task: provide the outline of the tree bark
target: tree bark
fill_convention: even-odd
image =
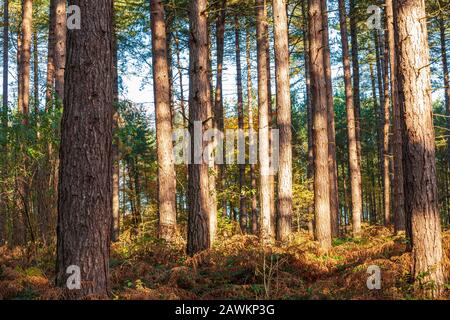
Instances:
[[[118,110],[119,96],[119,87],[118,64],[118,51],[116,27],[116,19],[114,14],[113,19],[113,108],[114,106],[113,115],[113,134],[112,159],[113,163],[112,186],[112,212],[111,235],[111,242],[118,242],[120,234],[120,200],[119,202],[120,192],[119,188],[120,180],[120,164],[119,143],[119,139],[117,135],[117,132],[119,124],[119,114]],[[113,7],[114,5],[114,0],[113,1]]]
[[[272,223],[271,218],[271,203],[269,159],[269,124],[270,120],[269,111],[268,81],[267,68],[267,49],[268,45],[267,36],[267,31],[266,0],[256,0],[256,21],[257,43],[258,87],[258,104],[259,108],[258,112],[259,116],[259,151],[260,173],[260,204],[261,236],[263,241],[270,240],[273,235],[271,228]]]
[[[402,135],[400,110],[398,103],[398,90],[396,74],[397,59],[394,32],[393,5],[393,0],[386,0],[387,33],[389,44],[390,77],[391,81],[391,92],[393,121],[393,135],[392,140],[394,164],[393,190],[394,200],[393,198],[394,228],[396,233],[405,230],[405,218],[404,195],[403,180],[404,182],[403,169],[403,164]]]
[[[358,153],[358,159],[360,166],[362,165],[361,150],[361,113],[360,90],[360,76],[359,53],[358,32],[357,21],[358,23],[357,10],[357,4],[358,0],[350,0],[350,23],[351,45],[351,52],[353,76],[353,90],[355,113],[356,130],[356,134]]]
[[[24,116],[23,120],[25,124],[28,123],[29,106],[30,88],[30,74],[31,68],[30,64],[31,58],[32,25],[32,13],[33,9],[32,6],[33,0],[23,0],[22,13],[21,39],[20,52],[19,77],[19,83],[20,90],[18,100],[19,98],[19,112]]]
[[[189,179],[188,177],[189,195],[188,235],[187,244],[187,254],[192,255],[210,247],[210,211],[208,164],[205,164],[202,158],[203,151],[206,146],[202,139],[196,139],[194,135],[194,131],[207,130],[211,127],[210,121],[207,119],[211,101],[210,96],[210,87],[208,71],[208,43],[207,0],[193,0],[190,5],[190,93],[189,102],[190,106],[189,110],[191,141],[191,149],[194,154],[193,161],[189,166]]]
[[[311,84],[311,91],[313,114],[313,136],[314,158],[314,184],[315,218],[315,237],[319,243],[320,249],[324,252],[328,251],[331,247],[330,197],[329,186],[328,143],[328,111],[326,95],[326,82],[324,66],[324,56],[322,51],[324,47],[322,31],[323,32],[321,0],[309,0],[309,41]]]
[[[450,78],[449,71],[447,54],[446,45],[446,33],[445,19],[441,15],[438,20],[440,35],[441,51],[442,64],[443,68],[443,74],[445,94],[445,108],[447,116],[447,129],[450,133]],[[447,176],[450,175],[450,135],[447,139]],[[450,218],[450,208],[448,208],[448,215]]]
[[[3,62],[2,99],[1,122],[4,130],[7,130],[8,126],[8,98],[9,92],[8,88],[9,82],[9,13],[9,0],[4,0],[3,5]],[[8,199],[7,199],[4,186],[3,185],[0,189],[1,194],[0,199],[0,245],[4,243],[7,239],[7,230],[6,228]],[[8,169],[8,160],[7,156],[8,148],[7,140],[5,139],[2,144],[2,168],[0,172],[1,178],[5,178]]]
[[[389,226],[391,223],[391,187],[390,164],[390,108],[389,85],[389,63],[388,59],[389,51],[389,44],[388,37],[385,36],[384,51],[383,58],[382,58],[384,86],[383,91],[384,96],[383,117],[383,188],[384,210],[384,222],[385,226]],[[380,44],[381,47],[384,44]]]
[[[64,99],[64,108],[61,126],[60,173],[58,210],[56,284],[62,288],[66,288],[67,268],[72,265],[79,266],[81,273],[81,289],[69,292],[77,297],[89,295],[106,296],[109,291],[109,252],[112,203],[112,127],[113,105],[113,6],[111,0],[86,1],[72,0],[69,4],[78,5],[83,13],[82,30],[69,30],[67,40],[68,53]]]
[[[336,238],[339,234],[339,209],[338,186],[337,174],[336,151],[335,117],[333,95],[331,68],[331,63],[328,24],[327,0],[322,0],[321,4],[322,8],[323,29],[323,41],[325,46],[323,51],[324,57],[324,66],[326,78],[326,90],[328,117],[328,135],[329,151],[328,155],[330,187],[330,213],[332,236]]]
[[[223,133],[224,133],[224,114],[222,82],[223,74],[224,46],[224,39],[227,5],[227,0],[222,0],[220,3],[220,11],[216,23],[216,45],[217,49],[216,74],[215,101],[214,99],[214,124],[216,129]],[[222,193],[225,188],[225,164],[218,164],[217,166],[219,179],[217,185],[219,193]],[[222,199],[222,215],[226,217],[226,206],[227,202],[226,199]],[[225,152],[224,150],[222,156],[225,162]]]
[[[64,79],[66,56],[66,38],[67,34],[66,19],[66,0],[54,0],[55,2],[54,6],[55,14],[54,12],[55,17],[54,42],[54,53],[55,75],[55,92],[58,99],[62,102],[64,98]]]
[[[50,0],[49,17],[49,25],[48,38],[47,61],[46,88],[46,95],[45,110],[47,111],[53,107],[53,94],[55,75],[55,63],[54,59],[55,53],[55,31],[56,23],[55,0]]]
[[[429,53],[425,6],[425,0],[403,0],[395,2],[394,12],[398,37],[399,58],[398,63],[398,77],[401,108],[404,112],[404,152],[405,176],[405,194],[406,214],[411,218],[412,252],[412,273],[417,283],[434,283],[424,288],[425,293],[432,297],[436,297],[442,292],[445,281],[440,218],[438,206],[438,194],[436,178],[435,151],[435,136],[433,124]]]
[[[156,115],[157,152],[158,158],[158,192],[159,214],[159,236],[167,241],[172,241],[176,235],[176,181],[173,154],[172,135],[170,86],[169,81],[169,71],[167,57],[167,48],[164,3],[160,0],[151,1],[152,54],[153,64],[154,91]]]
[[[289,53],[288,40],[288,26],[287,19],[286,4],[284,0],[273,0],[274,34],[275,63],[276,67],[276,86],[277,90],[276,95],[277,122],[280,140],[279,147],[278,195],[278,216],[277,239],[281,241],[287,240],[291,234],[292,222],[292,148],[290,85]]]
[[[351,71],[349,53],[347,31],[346,12],[344,0],[339,0],[339,12],[340,22],[341,38],[343,54],[344,77],[346,100],[347,121],[348,137],[348,141],[350,176],[351,186],[352,208],[352,229],[354,237],[359,237],[361,230],[362,203],[361,180],[361,173],[360,164],[358,160],[357,142],[356,135],[356,126],[351,77]]]

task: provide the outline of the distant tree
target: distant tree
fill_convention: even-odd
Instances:
[[[153,0],[151,4],[152,49],[153,67],[154,91],[156,115],[156,128],[158,160],[158,193],[159,215],[159,231],[160,237],[168,241],[172,240],[176,234],[176,186],[172,140],[172,123],[170,97],[169,70],[167,56],[167,44],[164,5],[161,0]]]
[[[324,46],[322,33],[323,31],[322,8],[321,0],[309,0],[308,28],[309,34],[309,50],[310,62],[311,92],[313,115],[313,137],[314,159],[314,178],[315,232],[315,237],[319,243],[320,247],[322,251],[328,251],[331,247],[330,197],[329,186],[328,143],[328,112],[326,92],[326,82],[324,66],[324,56],[321,50]]]
[[[205,142],[201,141],[195,141],[194,134],[194,125],[199,123],[201,128],[204,132],[211,127],[211,122],[208,118],[208,111],[211,107],[209,74],[209,70],[207,0],[195,0],[190,3],[189,17],[190,33],[190,40],[189,44],[190,52],[190,82],[189,111],[191,142],[191,152],[192,162],[189,166],[188,187],[189,210],[188,225],[187,254],[192,255],[198,252],[209,248],[211,244],[210,233],[210,207],[208,165],[204,163],[202,155],[207,146]],[[195,126],[196,131],[201,129]]]

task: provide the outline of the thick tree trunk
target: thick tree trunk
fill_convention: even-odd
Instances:
[[[314,111],[313,114],[313,136],[314,158],[314,185],[315,207],[315,236],[319,244],[322,251],[327,252],[331,247],[330,197],[329,186],[328,145],[328,111],[326,95],[326,80],[324,66],[324,56],[322,50],[324,46],[322,32],[323,32],[322,17],[321,0],[309,0],[309,56],[316,58],[311,58],[310,62],[312,107]]]
[[[329,151],[328,155],[330,187],[330,213],[332,236],[337,237],[339,233],[339,209],[338,188],[336,156],[335,118],[332,83],[330,48],[329,42],[328,23],[327,0],[322,0],[321,5],[322,5],[323,33],[324,48],[323,52],[324,56],[324,64],[326,79],[326,89],[328,116],[328,135]]]
[[[276,87],[277,91],[276,95],[277,125],[278,125],[280,142],[279,143],[279,160],[278,183],[278,216],[277,239],[281,241],[287,240],[291,233],[292,223],[292,150],[291,113],[290,88],[289,50],[288,43],[288,30],[286,4],[284,0],[273,0],[274,34],[275,61],[276,69]]]
[[[252,81],[251,58],[251,45],[250,40],[251,38],[250,29],[247,23],[246,34],[246,54],[247,76],[247,100],[248,126],[250,134],[249,135],[249,146],[255,146],[256,142],[253,134],[254,130],[253,117],[253,86]],[[250,173],[251,187],[254,192],[251,198],[251,230],[254,235],[258,234],[258,227],[257,204],[257,195],[256,193],[257,185],[255,168],[255,164],[251,163],[250,166]]]
[[[237,16],[235,18],[235,35],[236,67],[237,77],[236,75],[237,93],[238,98],[237,101],[238,124],[238,128],[243,134],[244,130],[244,115],[243,100],[242,77],[241,55],[240,44],[240,29],[239,20]],[[247,232],[247,220],[248,220],[246,204],[246,198],[244,193],[243,195],[243,189],[245,185],[245,164],[239,164],[239,190],[240,194],[239,199],[239,207],[240,223],[241,231],[245,233]],[[245,160],[245,153],[243,156],[243,160]],[[241,155],[238,155],[238,159],[242,157]]]
[[[405,174],[405,185],[406,213],[411,220],[413,275],[418,283],[427,284],[434,283],[424,290],[432,297],[437,297],[442,291],[445,280],[440,219],[438,205],[438,194],[436,178],[435,151],[435,137],[433,125],[429,53],[425,6],[425,0],[403,0],[395,2],[394,17],[398,34],[399,43],[397,47],[399,51],[398,72],[399,89],[401,107],[404,112],[404,152]]]
[[[360,164],[358,160],[355,113],[352,88],[351,75],[347,31],[346,12],[344,0],[339,0],[339,7],[340,25],[343,56],[344,76],[346,100],[348,139],[349,161],[351,186],[352,208],[352,230],[355,237],[359,236],[361,231],[362,202],[361,181],[361,173]]]
[[[266,0],[256,0],[256,15],[257,49],[258,81],[259,131],[259,151],[260,173],[259,189],[260,195],[260,209],[261,231],[261,236],[264,241],[269,239],[273,236],[271,226],[273,223],[271,213],[271,202],[269,150],[269,126],[270,126],[268,86],[267,63],[267,49],[268,45],[267,32]]]
[[[173,155],[171,114],[169,82],[169,71],[167,57],[167,48],[164,3],[160,0],[151,1],[152,54],[153,64],[154,94],[155,102],[158,166],[158,192],[159,214],[159,236],[163,239],[170,241],[176,236],[176,181]]]
[[[112,203],[112,127],[113,105],[113,10],[112,0],[99,0],[94,2],[74,0],[68,3],[80,6],[83,17],[83,30],[69,30],[67,41],[68,56],[64,97],[64,111],[61,125],[60,172],[58,215],[56,285],[65,289],[68,276],[67,267],[78,266],[81,272],[81,289],[69,292],[77,297],[86,295],[107,296],[109,289],[109,252]]]
[[[398,90],[396,74],[397,59],[394,32],[393,5],[393,0],[386,0],[387,33],[389,44],[390,77],[391,81],[391,92],[393,121],[393,133],[392,140],[394,164],[393,191],[393,202],[394,224],[395,232],[404,231],[405,229],[405,216],[403,178],[403,164],[402,135],[400,110],[398,103]]]
[[[202,156],[202,152],[206,146],[198,131],[206,132],[211,126],[210,121],[207,119],[211,101],[210,96],[210,87],[208,69],[208,26],[206,9],[207,5],[207,0],[193,0],[190,5],[190,79],[189,116],[191,124],[190,130],[191,136],[191,150],[194,155],[191,159],[193,163],[189,165],[188,191],[189,205],[187,253],[191,255],[210,247],[210,211],[208,164],[204,163]],[[200,138],[196,139],[193,132],[195,131]]]

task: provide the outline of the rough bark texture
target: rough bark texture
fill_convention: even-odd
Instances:
[[[399,42],[398,48],[399,52],[398,71],[399,90],[401,107],[404,112],[404,152],[405,176],[405,194],[406,214],[410,217],[411,221],[413,275],[417,282],[428,285],[424,291],[431,296],[435,297],[442,291],[445,280],[440,219],[438,207],[438,195],[436,179],[435,150],[435,136],[433,127],[429,53],[425,6],[425,0],[401,0],[395,2],[394,12]]]
[[[190,93],[189,102],[190,106],[189,110],[191,141],[191,150],[193,154],[195,149],[203,150],[206,146],[204,142],[196,140],[194,136],[194,122],[200,121],[204,133],[209,127],[209,121],[207,121],[209,105],[211,103],[210,94],[210,87],[208,71],[208,43],[207,0],[193,0],[190,5]],[[187,253],[191,255],[210,247],[210,211],[208,165],[201,158],[202,152],[196,151],[199,155],[199,159],[192,157],[193,163],[189,165],[188,192],[189,207],[188,226]]]
[[[283,241],[287,240],[291,233],[292,217],[292,143],[291,120],[290,81],[288,34],[288,30],[286,4],[284,0],[273,0],[274,34],[275,63],[276,67],[276,83],[277,123],[279,131],[279,160],[278,183],[278,215],[277,240]]]
[[[240,29],[239,20],[237,16],[235,18],[235,38],[236,60],[236,71],[237,97],[238,129],[244,131],[244,117],[243,100],[242,77],[241,55],[240,44]],[[247,233],[247,220],[248,220],[246,204],[246,198],[242,191],[245,184],[245,164],[239,164],[239,191],[240,189],[239,203],[240,225],[242,232]],[[244,155],[244,161],[245,159],[245,153]]]
[[[326,94],[326,83],[323,57],[324,56],[322,51],[324,47],[322,34],[323,30],[322,21],[322,17],[321,0],[309,0],[309,49],[310,55],[311,93],[313,113],[313,137],[314,159],[314,189],[315,211],[315,236],[319,244],[322,251],[328,251],[331,247],[330,199],[329,184],[328,149],[328,112]]]
[[[268,110],[269,106],[267,67],[267,48],[268,44],[266,31],[267,18],[265,8],[266,4],[266,0],[256,0],[256,21],[257,43],[258,88],[259,140],[259,151],[260,173],[259,189],[260,195],[260,208],[261,236],[263,240],[268,240],[273,235],[271,231],[271,203],[269,161],[269,123],[270,119]]]
[[[68,53],[64,99],[64,111],[61,125],[60,170],[58,209],[56,285],[65,289],[67,277],[66,269],[72,265],[79,266],[81,273],[81,289],[69,292],[77,297],[92,294],[102,296],[107,295],[109,290],[109,258],[110,228],[112,205],[112,163],[111,159],[112,149],[113,81],[113,8],[111,0],[85,1],[75,0],[68,3],[80,6],[83,17],[81,30],[68,30],[67,47]]]
[[[396,232],[403,231],[405,230],[405,214],[404,199],[403,176],[403,164],[402,135],[400,111],[398,103],[398,91],[396,73],[397,60],[394,31],[393,6],[393,0],[386,0],[387,33],[389,44],[390,77],[391,81],[391,92],[393,121],[393,132],[392,141],[394,165],[393,188],[393,198],[394,227]]]
[[[352,210],[352,229],[354,237],[359,236],[361,230],[362,202],[361,183],[361,172],[358,157],[356,133],[356,126],[351,77],[351,71],[349,55],[345,4],[344,0],[339,0],[339,12],[340,22],[341,38],[343,54],[344,76],[346,100],[347,122],[350,176],[351,186]]]
[[[173,153],[172,136],[171,99],[170,95],[169,72],[167,57],[167,48],[164,3],[160,0],[151,1],[152,54],[153,64],[154,91],[156,115],[157,151],[158,163],[158,191],[159,213],[159,236],[163,239],[170,241],[176,236],[176,183]]]
[[[331,63],[329,39],[328,23],[327,0],[322,0],[321,5],[322,5],[323,33],[324,51],[323,49],[324,57],[324,64],[326,80],[326,90],[328,117],[328,135],[329,151],[328,155],[330,187],[330,213],[332,236],[337,237],[339,233],[339,209],[338,186],[336,155],[336,145],[335,122],[334,101],[332,84]]]

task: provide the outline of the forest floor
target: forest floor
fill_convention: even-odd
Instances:
[[[365,226],[361,239],[343,238],[334,240],[332,250],[326,255],[319,255],[316,243],[310,240],[306,233],[297,233],[289,245],[262,247],[255,236],[236,235],[227,240],[219,241],[215,247],[192,258],[187,257],[184,253],[182,240],[179,244],[170,247],[158,241],[143,237],[136,240],[124,240],[113,245],[110,259],[112,292],[112,299],[324,299],[417,299],[412,293],[410,270],[411,254],[405,252],[407,244],[403,235],[393,236],[391,231],[382,227]],[[61,299],[61,292],[53,287],[54,269],[54,248],[32,250],[20,248],[12,250],[2,247],[0,251],[0,299]],[[371,290],[367,289],[368,268],[371,264],[381,268],[381,290]],[[450,229],[443,233],[446,269],[450,271]],[[449,283],[442,299],[450,299]]]

